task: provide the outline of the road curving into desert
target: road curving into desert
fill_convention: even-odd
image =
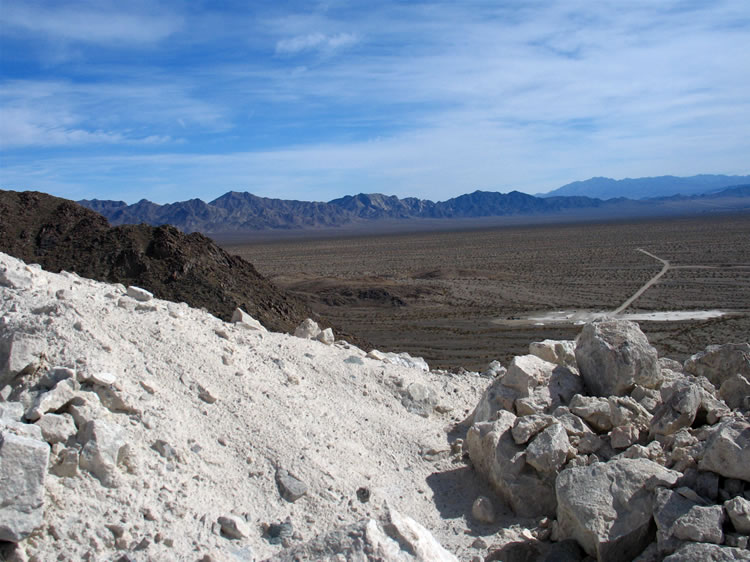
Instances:
[[[652,258],[662,262],[663,266],[662,270],[653,277],[646,283],[634,294],[610,314],[617,315],[621,313],[625,310],[647,290],[661,279],[661,278],[670,268],[670,262],[655,255],[641,248],[636,249]]]

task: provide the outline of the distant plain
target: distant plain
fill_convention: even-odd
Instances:
[[[682,218],[590,223],[518,225],[477,229],[457,229],[428,232],[316,236],[315,231],[289,232],[278,239],[217,239],[226,249],[247,259],[275,283],[305,299],[316,313],[383,350],[402,351],[425,357],[432,367],[482,369],[492,360],[508,361],[515,355],[527,352],[529,342],[548,338],[574,339],[581,326],[533,322],[527,318],[557,311],[613,311],[662,269],[662,264],[637,249],[641,248],[671,263],[669,271],[630,306],[626,312],[722,310],[726,315],[710,319],[638,323],[661,354],[680,360],[710,344],[750,340],[750,213]]]

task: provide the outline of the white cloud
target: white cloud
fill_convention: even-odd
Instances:
[[[356,43],[358,39],[356,35],[351,33],[339,33],[331,35],[315,32],[278,41],[276,45],[276,52],[283,54],[295,54],[304,51],[314,50],[331,51],[339,49]]]
[[[123,3],[111,4],[106,2],[44,3],[26,2],[4,2],[0,19],[6,31],[19,28],[25,31],[66,40],[88,43],[151,43],[159,41],[179,30],[182,25],[182,18],[150,9],[137,11],[137,3]]]

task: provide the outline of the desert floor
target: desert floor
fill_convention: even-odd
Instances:
[[[482,369],[493,359],[505,362],[526,350],[529,342],[546,338],[571,339],[579,332],[581,318],[617,310],[669,264],[662,276],[621,313],[690,312],[666,321],[637,320],[660,354],[680,359],[712,343],[746,341],[750,332],[750,214],[690,218],[582,224],[518,226],[471,230],[317,237],[309,231],[279,240],[226,240],[223,247],[251,261],[259,271],[284,288],[306,299],[316,312],[347,331],[362,336],[378,348],[423,356],[432,367]],[[723,316],[702,318],[699,311],[721,311]]]

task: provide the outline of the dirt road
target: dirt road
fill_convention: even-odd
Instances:
[[[647,290],[657,282],[670,268],[670,262],[652,254],[642,248],[638,248],[637,250],[663,263],[663,269],[641,287],[638,291],[612,312],[613,315],[617,315],[621,313],[625,310]]]

